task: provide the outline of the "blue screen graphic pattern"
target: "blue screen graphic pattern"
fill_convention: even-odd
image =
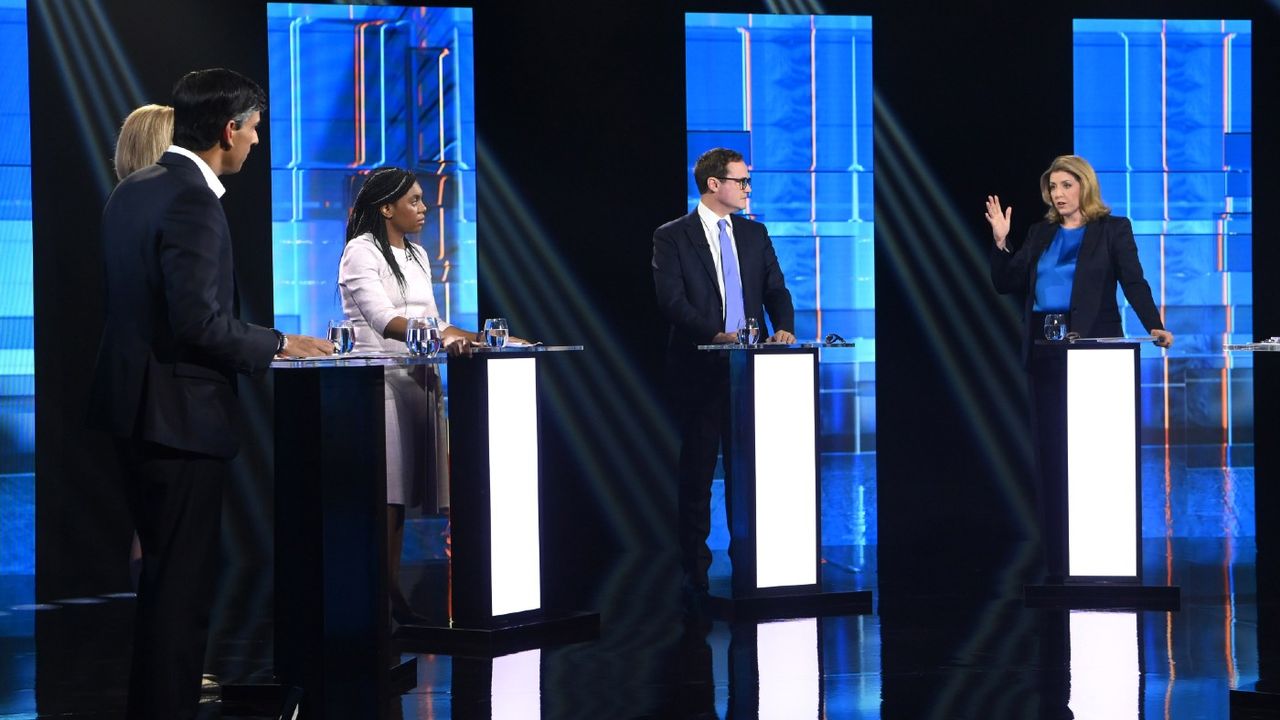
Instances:
[[[35,439],[31,178],[26,1],[0,0],[0,74],[3,90],[0,94],[0,195],[0,574],[34,575],[34,533],[35,511],[34,448]]]
[[[418,174],[429,207],[427,223],[417,238],[430,260],[436,303],[445,319],[466,328],[475,328],[477,310],[475,232],[476,212],[472,26],[471,9],[454,9],[269,3],[268,7],[274,302],[277,328],[323,336],[328,320],[343,317],[336,282],[349,206],[369,170],[388,165],[408,168]]]
[[[1144,463],[1144,534],[1151,536],[1253,536],[1252,405],[1252,357],[1222,351],[1225,343],[1252,342],[1251,23],[1246,20],[1112,20],[1078,19],[1074,21],[1074,109],[1076,153],[1089,159],[1097,170],[1104,197],[1116,214],[1131,218],[1143,267],[1168,328],[1176,334],[1176,345],[1166,353],[1146,345],[1141,362]],[[1146,334],[1131,309],[1124,309],[1128,335]]]
[[[717,145],[742,152],[754,183],[748,213],[768,227],[796,309],[796,336],[803,341],[820,339],[833,332],[856,344],[853,350],[824,350],[821,370],[822,456],[824,485],[823,542],[827,545],[875,544],[875,333],[874,310],[872,99],[872,22],[870,17],[691,13],[686,15],[686,84],[688,147],[688,206],[694,209],[700,196],[692,178],[692,165],[702,152]],[[726,542],[717,529],[712,544]]]

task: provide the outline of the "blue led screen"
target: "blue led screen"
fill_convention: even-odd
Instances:
[[[703,151],[720,145],[743,153],[754,183],[747,213],[767,225],[796,308],[796,335],[802,341],[817,340],[833,332],[856,344],[854,349],[824,351],[821,358],[822,466],[824,488],[823,543],[829,545],[875,544],[875,325],[874,308],[872,100],[872,22],[869,16],[686,14],[687,175],[689,208],[695,207],[700,197],[691,175],[694,162]],[[727,542],[718,527],[712,544]]]
[[[1074,21],[1074,112],[1076,153],[1089,159],[1097,170],[1103,196],[1116,214],[1131,218],[1144,270],[1176,345],[1167,352],[1146,345],[1141,359],[1144,534],[1150,536],[1253,536],[1253,358],[1223,351],[1224,344],[1252,341],[1251,23],[1243,20],[1078,20]],[[1146,334],[1128,307],[1123,315],[1129,336]]]
[[[475,178],[472,25],[471,9],[291,4],[268,4],[274,301],[277,328],[323,336],[328,320],[343,317],[336,281],[349,205],[369,171],[388,164],[407,168],[418,174],[430,212],[418,240],[428,252],[438,308],[447,320],[467,328],[476,327]]]
[[[0,430],[0,574],[34,575],[34,533],[35,511],[34,448],[35,435],[34,394],[32,226],[26,0],[0,0],[0,129]]]

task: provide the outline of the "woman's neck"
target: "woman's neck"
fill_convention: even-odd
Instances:
[[[390,245],[399,249],[405,249],[405,235],[391,227],[387,227],[387,238]]]

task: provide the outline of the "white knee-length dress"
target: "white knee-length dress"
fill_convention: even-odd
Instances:
[[[410,368],[388,368],[385,373],[387,503],[418,507],[432,513],[447,506],[447,431],[443,414],[443,396],[439,375],[434,367],[418,366]],[[385,326],[395,317],[440,317],[435,302],[426,252],[415,244],[416,261],[406,249],[390,248],[404,277],[403,291],[371,233],[352,238],[344,247],[338,278],[344,314],[355,326],[354,352],[404,352],[404,342],[383,337]],[[448,324],[440,319],[442,329]]]

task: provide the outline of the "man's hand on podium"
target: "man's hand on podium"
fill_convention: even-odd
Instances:
[[[777,330],[774,334],[767,339],[766,342],[771,343],[792,344],[796,342],[796,338],[794,334],[785,330]]]
[[[738,342],[736,333],[721,332],[716,334],[713,339],[713,344],[735,344]]]
[[[1159,347],[1166,348],[1171,347],[1174,341],[1174,335],[1166,330],[1154,329],[1149,332],[1155,339],[1154,344]]]
[[[285,349],[277,357],[291,358],[318,357],[332,355],[334,351],[334,343],[330,340],[309,336],[301,335],[285,334],[286,342]]]

